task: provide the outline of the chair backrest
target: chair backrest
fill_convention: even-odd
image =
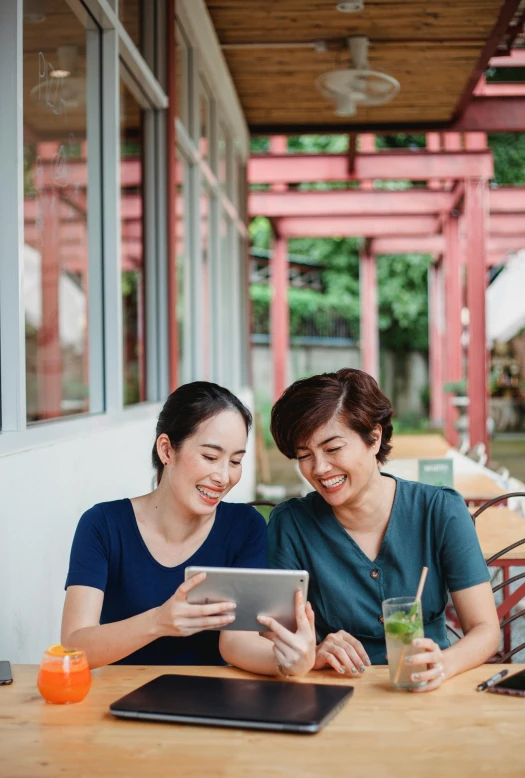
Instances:
[[[525,492],[519,491],[507,493],[486,502],[478,508],[472,516],[474,523],[480,514],[481,514],[488,508],[515,497],[525,497]],[[492,564],[502,557],[510,551],[522,545],[525,545],[525,536],[524,538],[504,548],[486,560],[488,565]],[[525,572],[522,572],[492,587],[492,590],[494,594],[503,588],[519,580],[525,579]],[[521,651],[525,649],[525,642],[517,646],[513,649],[497,660],[497,663],[504,663]],[[504,629],[513,622],[519,618],[525,615],[525,608],[506,619],[500,621],[500,629]],[[447,626],[457,637],[459,634]],[[524,523],[524,535],[525,533],[525,521]]]
[[[476,518],[488,508],[515,497],[521,497],[525,498],[525,492],[521,491],[516,492],[511,492],[492,499],[486,502],[482,505],[472,514],[472,518],[475,523]]]
[[[278,503],[277,502],[262,500],[256,500],[248,503],[249,505],[254,507],[261,506],[276,507]]]

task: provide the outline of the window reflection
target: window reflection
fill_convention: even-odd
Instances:
[[[210,301],[210,257],[209,257],[210,197],[208,190],[203,186],[201,194],[200,228],[202,257],[202,310],[203,332],[203,349],[204,371],[203,376],[204,380],[209,380],[210,376],[210,358],[211,354],[210,321],[211,304]]]
[[[23,31],[24,115],[24,290],[26,347],[27,422],[50,419],[89,411],[88,317],[88,262],[87,219],[88,157],[86,103],[86,31],[64,0],[57,0],[45,6],[45,14],[25,14]]]
[[[141,33],[144,28],[143,20],[144,8],[144,0],[119,0],[118,5],[118,12],[119,18],[126,31],[139,51],[142,51],[143,42]],[[153,5],[149,10],[150,14],[154,12]]]
[[[144,179],[143,160],[143,111],[124,83],[121,83],[121,210],[123,325],[124,404],[128,405],[146,400],[145,353],[144,271],[143,217],[144,213],[143,183]]]
[[[187,172],[187,166],[180,154],[177,155],[176,215],[176,269],[177,291],[177,314],[178,336],[178,379],[180,384],[185,382],[184,350],[185,340],[184,323],[187,319],[189,308],[185,302],[186,281],[185,276],[185,257],[186,247],[185,224],[185,192]]]

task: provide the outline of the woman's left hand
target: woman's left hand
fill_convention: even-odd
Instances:
[[[270,629],[272,633],[262,633],[267,638],[274,642],[273,648],[276,665],[281,667],[284,672],[289,675],[299,676],[304,675],[312,669],[316,658],[316,638],[314,616],[313,609],[308,601],[305,606],[302,590],[298,590],[295,595],[295,611],[297,626],[296,632],[291,632],[273,618],[259,615],[258,621]]]
[[[416,665],[427,664],[428,670],[412,674],[411,679],[416,682],[427,681],[424,686],[412,689],[413,692],[426,692],[434,690],[440,687],[446,678],[446,668],[444,655],[439,645],[429,638],[417,638],[412,641],[412,645],[417,648],[421,648],[422,652],[406,658],[412,660],[406,664]]]

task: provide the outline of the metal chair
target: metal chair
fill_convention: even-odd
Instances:
[[[482,505],[472,514],[472,518],[475,524],[476,518],[483,512],[488,508],[498,504],[499,503],[508,501],[508,499],[516,497],[520,497],[525,498],[525,492],[521,491],[511,492],[492,499],[486,502]]]
[[[515,655],[525,648],[525,641],[510,651],[510,625],[519,618],[525,615],[525,609],[500,621],[500,628],[503,632],[504,642],[504,652],[502,656],[497,655],[495,659],[495,663],[505,663]],[[482,513],[488,508],[514,497],[525,497],[525,492],[512,492],[500,496],[486,502],[476,510],[472,517],[474,523],[481,513]],[[525,545],[525,537],[514,543],[495,554],[487,560],[487,565],[491,565],[510,551],[522,545]],[[525,579],[525,571],[509,578],[506,578],[500,583],[493,586],[492,590],[494,594],[510,585],[516,581]],[[451,626],[447,624],[447,629],[460,639],[461,636]]]

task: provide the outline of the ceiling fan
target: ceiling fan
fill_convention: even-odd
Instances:
[[[316,85],[322,95],[335,102],[335,115],[340,116],[354,116],[359,107],[370,107],[382,105],[392,100],[398,93],[400,89],[400,84],[395,78],[387,74],[369,69],[368,60],[368,51],[369,41],[366,36],[352,36],[347,39],[352,66],[345,69],[331,71],[323,74],[316,80]]]

